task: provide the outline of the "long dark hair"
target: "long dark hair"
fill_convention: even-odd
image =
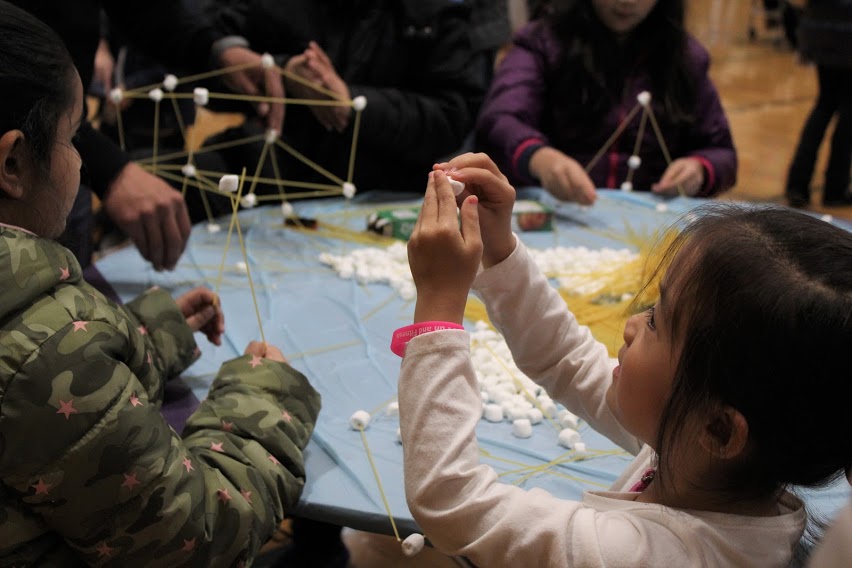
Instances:
[[[552,0],[543,3],[535,10],[534,15],[545,19],[562,43],[562,60],[553,79],[554,95],[560,102],[583,110],[576,119],[594,124],[612,107],[614,100],[619,100],[629,74],[637,67],[645,68],[650,75],[653,96],[664,108],[664,118],[676,124],[689,123],[693,120],[692,110],[695,93],[686,62],[687,36],[684,26],[684,0],[660,0],[645,19],[637,26],[623,42],[616,41],[616,35],[605,26],[598,17],[590,0]]]
[[[704,487],[730,495],[768,497],[790,486],[821,487],[838,479],[852,464],[852,446],[847,439],[852,430],[852,413],[844,393],[849,378],[848,350],[852,344],[852,234],[829,223],[788,209],[717,205],[707,206],[669,248],[668,258],[675,258],[665,277],[670,296],[672,336],[682,343],[670,398],[663,413],[656,442],[659,464],[658,477],[664,481],[670,471],[672,451],[683,441],[684,425],[691,414],[728,405],[738,410],[748,422],[748,442],[745,457],[727,470],[718,487]]]
[[[0,107],[0,134],[13,130],[22,130],[34,161],[41,172],[49,171],[51,154],[59,118],[73,102],[73,62],[63,42],[50,27],[25,11],[4,1],[0,0],[0,92],[2,96]]]

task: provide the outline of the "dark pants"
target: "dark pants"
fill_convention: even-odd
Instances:
[[[812,177],[818,151],[827,128],[836,113],[837,119],[835,129],[831,142],[830,158],[826,172],[823,197],[828,200],[841,198],[847,193],[850,181],[850,167],[852,167],[852,68],[845,68],[818,66],[819,94],[815,105],[804,126],[799,143],[789,170],[786,188],[788,196],[808,197],[810,193],[810,182]]]

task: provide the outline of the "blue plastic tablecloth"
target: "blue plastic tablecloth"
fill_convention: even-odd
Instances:
[[[313,438],[306,450],[307,484],[295,514],[375,532],[391,533],[391,527],[359,433],[349,428],[349,416],[361,409],[375,413],[366,435],[394,518],[402,534],[418,530],[405,504],[402,469],[402,448],[395,439],[399,420],[378,410],[395,397],[400,360],[388,350],[392,331],[412,321],[413,303],[404,301],[388,286],[340,279],[334,271],[318,262],[319,253],[345,254],[361,244],[285,229],[279,207],[242,211],[240,217],[267,342],[280,347],[294,367],[306,374],[322,395],[323,405]],[[705,201],[682,198],[663,200],[647,194],[600,191],[598,202],[591,208],[556,203],[558,227],[554,232],[524,233],[520,237],[531,247],[577,246],[625,248],[618,236],[630,231],[649,235]],[[178,295],[201,283],[214,289],[227,231],[210,235],[203,223],[195,227],[183,258],[174,272],[157,274],[132,247],[112,254],[97,262],[97,268],[125,302],[155,284]],[[235,235],[226,264],[227,269],[220,292],[226,320],[226,335],[219,349],[198,338],[204,356],[182,375],[197,399],[203,399],[221,363],[242,353],[248,341],[261,338],[247,280],[234,266],[243,258]],[[510,422],[493,424],[482,421],[476,431],[482,448],[495,458],[482,458],[500,473],[546,463],[566,453],[557,443],[557,431],[545,421],[534,427],[534,436],[523,441],[512,436]],[[523,480],[522,487],[541,487],[564,499],[579,499],[583,490],[607,488],[631,460],[625,453],[561,465]],[[380,207],[377,196],[363,195],[348,204],[341,200],[318,200],[295,203],[297,215],[362,231],[369,213]],[[810,505],[830,514],[845,502],[849,490],[844,483],[810,496]],[[613,443],[584,425],[579,428],[589,449],[616,450]],[[541,190],[528,190],[519,196],[550,201]],[[517,482],[527,471],[506,475],[505,482]],[[665,202],[667,211],[657,211],[657,204]],[[394,204],[403,203],[398,196],[390,196]],[[227,230],[227,219],[220,221]]]

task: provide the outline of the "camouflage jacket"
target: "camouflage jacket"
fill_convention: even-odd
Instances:
[[[301,494],[305,475],[302,451],[312,433],[321,399],[303,375],[284,364],[242,356],[223,365],[206,399],[188,421],[182,438],[169,427],[159,412],[165,380],[181,371],[199,355],[192,333],[172,298],[162,290],[150,290],[124,308],[115,305],[82,280],[80,267],[69,251],[54,242],[0,226],[0,566],[246,566]]]

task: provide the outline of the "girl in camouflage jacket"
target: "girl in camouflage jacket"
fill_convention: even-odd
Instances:
[[[186,368],[199,355],[192,332],[201,331],[217,344],[225,327],[213,293],[199,287],[175,301],[163,290],[151,290],[122,309],[84,282],[73,254],[52,240],[61,233],[79,184],[80,159],[71,142],[84,111],[81,81],[61,41],[41,22],[0,0],[0,204],[0,566],[143,566],[234,566],[248,564],[301,494],[305,476],[302,451],[311,434],[320,406],[319,396],[304,376],[287,365],[277,348],[256,343],[249,345],[244,356],[223,364],[206,400],[187,422],[181,438],[160,415],[165,380]]]

